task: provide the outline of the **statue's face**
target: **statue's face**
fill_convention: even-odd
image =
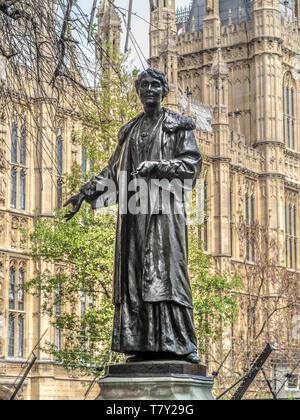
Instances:
[[[147,75],[142,78],[142,79],[140,83],[140,87],[139,92],[140,98],[143,105],[154,105],[162,102],[164,94],[164,91],[163,86],[160,80],[152,77],[151,75]]]

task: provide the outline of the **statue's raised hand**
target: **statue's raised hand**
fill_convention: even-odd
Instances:
[[[67,221],[71,220],[80,209],[85,197],[84,194],[80,193],[79,194],[72,197],[64,204],[64,207],[66,207],[71,204],[73,208],[67,213],[66,213],[65,217]]]

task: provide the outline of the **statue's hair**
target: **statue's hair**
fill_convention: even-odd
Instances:
[[[167,96],[170,90],[167,77],[166,76],[162,71],[153,67],[149,67],[149,68],[141,72],[135,82],[135,86],[138,93],[139,93],[141,82],[144,77],[148,75],[149,75],[161,81],[163,87],[164,93],[163,97]]]

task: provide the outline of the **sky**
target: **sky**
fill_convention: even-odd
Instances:
[[[131,25],[133,34],[139,45],[146,59],[150,58],[149,57],[149,25],[141,19],[133,15],[132,20],[132,25]],[[150,9],[149,0],[133,0],[133,13],[135,13],[149,22]],[[79,4],[86,14],[90,14],[92,6],[93,0],[79,0]],[[131,43],[130,44],[130,48],[132,49],[132,53],[131,57],[134,61],[134,65],[140,69],[144,68],[140,60]],[[115,5],[121,8],[128,9],[129,0],[115,0]],[[176,0],[176,7],[182,7],[190,5],[190,0]],[[125,41],[125,37],[126,33],[124,23],[123,25],[123,32],[121,36],[121,48],[124,52]],[[145,61],[142,57],[143,64],[146,65]],[[99,0],[98,4],[99,6],[100,0]],[[126,12],[124,9],[124,14]]]

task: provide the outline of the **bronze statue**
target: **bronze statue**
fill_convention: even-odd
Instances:
[[[199,363],[193,317],[193,304],[187,266],[187,223],[185,210],[178,212],[174,211],[176,199],[171,192],[170,212],[163,212],[161,207],[156,211],[141,212],[137,214],[120,210],[121,200],[128,202],[133,193],[128,191],[128,183],[136,179],[144,179],[148,183],[154,179],[171,181],[177,179],[182,182],[188,180],[192,189],[201,171],[202,158],[193,132],[195,125],[191,118],[184,116],[162,107],[161,103],[169,91],[168,81],[163,72],[151,67],[140,74],[136,82],[136,87],[145,111],[138,115],[120,130],[118,146],[105,169],[80,189],[80,193],[66,202],[65,206],[71,204],[74,208],[66,214],[67,220],[71,219],[79,210],[84,200],[92,204],[95,209],[100,196],[105,195],[107,199],[103,205],[109,205],[110,195],[103,187],[107,179],[115,183],[119,207],[116,240],[114,279],[114,300],[115,308],[112,350],[131,355],[126,362],[131,362],[161,358],[185,360],[194,363]],[[120,174],[126,174],[125,181],[120,182]],[[127,188],[124,198],[120,198]]]

